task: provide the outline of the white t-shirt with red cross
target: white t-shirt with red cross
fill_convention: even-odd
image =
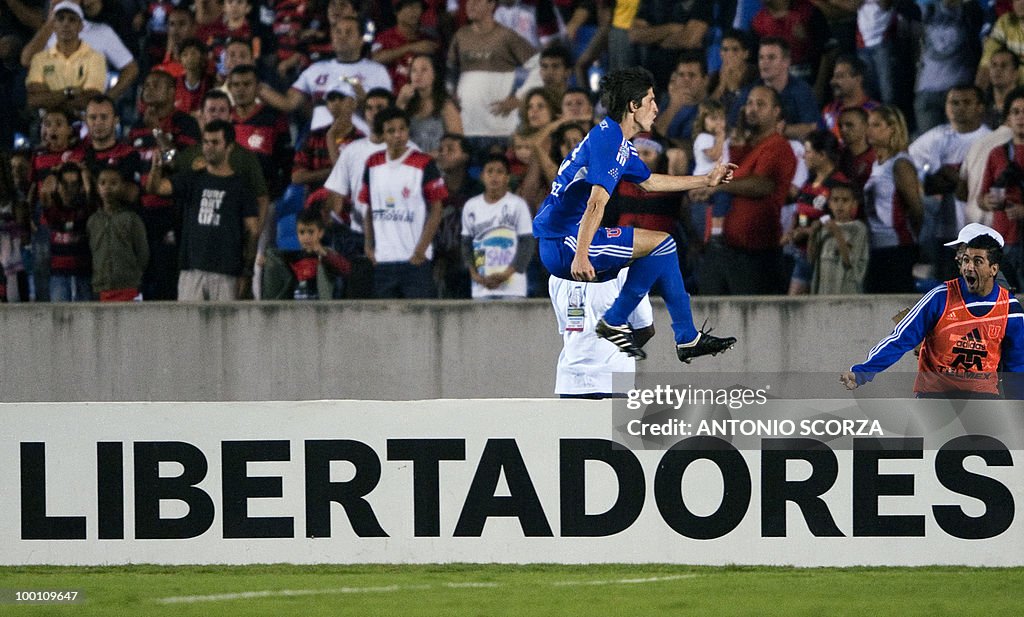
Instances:
[[[386,150],[371,155],[367,161],[359,200],[369,205],[373,220],[375,258],[380,263],[393,263],[409,261],[420,239],[430,208],[429,204],[447,199],[448,193],[443,178],[435,162],[429,155],[409,148],[403,155],[393,160],[389,159]],[[427,246],[426,259],[432,259],[432,246]]]

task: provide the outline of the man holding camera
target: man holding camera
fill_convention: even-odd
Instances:
[[[1024,289],[1024,254],[1022,250],[1021,222],[1024,218],[1024,89],[1018,88],[1011,92],[1005,102],[1006,122],[1013,134],[1011,140],[1002,146],[994,148],[989,154],[982,181],[980,205],[983,209],[993,212],[992,227],[1005,238],[1003,269],[1010,284],[1016,289]]]

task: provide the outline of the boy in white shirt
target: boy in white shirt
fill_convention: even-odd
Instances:
[[[532,235],[532,216],[525,200],[509,191],[510,165],[503,155],[490,155],[485,160],[481,174],[485,192],[467,201],[462,211],[462,240],[463,256],[472,280],[472,297],[476,299],[525,297],[527,293],[525,270],[533,254],[535,241]]]

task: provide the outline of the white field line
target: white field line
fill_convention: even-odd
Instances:
[[[158,604],[183,604],[240,600],[280,597],[291,597],[342,594],[369,593],[386,593],[429,590],[434,587],[440,587],[456,589],[487,589],[505,587],[504,583],[490,582],[448,582],[438,585],[397,585],[362,587],[348,587],[317,589],[279,590],[269,590],[216,594],[167,597],[155,599]],[[560,581],[547,584],[554,587],[587,586],[603,586],[629,584],[642,584],[696,578],[698,574],[682,574],[657,577],[604,580]]]

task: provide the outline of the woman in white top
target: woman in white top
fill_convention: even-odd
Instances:
[[[915,291],[912,269],[917,257],[917,237],[923,217],[923,205],[917,171],[907,152],[909,142],[907,125],[901,112],[893,106],[884,105],[870,112],[867,129],[868,143],[875,148],[877,157],[864,188],[864,203],[870,234],[870,259],[864,285],[865,293],[909,293]]]

